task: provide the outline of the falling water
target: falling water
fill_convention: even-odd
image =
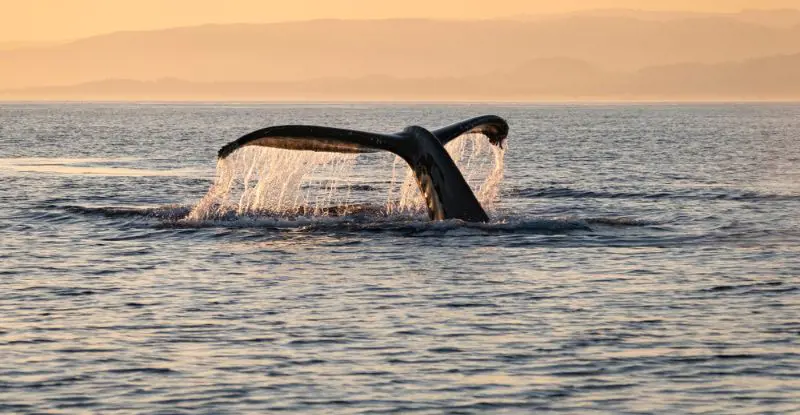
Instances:
[[[284,217],[346,215],[368,204],[381,207],[377,211],[387,214],[414,215],[424,213],[425,205],[411,170],[402,159],[385,154],[361,154],[301,151],[260,147],[245,147],[218,162],[215,181],[208,192],[196,205],[185,220],[198,221],[257,216]],[[499,185],[502,180],[504,151],[490,144],[484,135],[470,134],[450,142],[446,148],[485,209],[492,210],[497,198]],[[366,184],[377,184],[374,190],[389,193],[383,198],[365,198],[363,194],[356,195],[352,188],[374,188]],[[374,180],[382,177],[391,177],[390,182]]]
[[[485,210],[492,211],[495,207],[499,191],[499,187],[503,177],[505,150],[490,144],[486,137],[480,134],[468,134],[448,143],[445,147]],[[426,209],[424,200],[420,194],[413,172],[401,158],[396,157],[392,169],[392,180],[386,207],[388,212],[422,212]],[[405,171],[404,179],[399,185],[395,183],[398,171]]]

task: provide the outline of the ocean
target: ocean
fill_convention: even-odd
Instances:
[[[525,413],[621,413],[786,414],[800,411],[800,104],[450,104],[0,103],[0,413],[338,413],[508,414]],[[329,177],[306,202],[360,204],[369,208],[336,216],[319,210],[300,215],[234,210],[202,220],[185,219],[215,182],[217,149],[249,131],[277,124],[314,124],[392,133],[412,124],[432,129],[483,113],[506,117],[511,127],[496,196],[489,199],[491,223],[431,222],[419,211],[390,211],[391,190],[406,170],[388,154],[357,156]]]

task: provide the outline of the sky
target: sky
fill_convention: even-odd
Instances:
[[[375,0],[102,0],[0,0],[0,42],[34,41],[40,42],[69,40],[123,30],[147,30],[214,23],[256,23],[327,18],[348,19],[392,18],[427,18],[472,19],[505,17],[523,14],[545,14],[608,8],[710,12],[734,12],[744,9],[800,8],[800,0],[530,0]]]

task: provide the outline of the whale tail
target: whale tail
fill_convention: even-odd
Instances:
[[[252,145],[294,150],[352,153],[388,151],[398,155],[408,163],[413,172],[428,209],[429,217],[434,220],[457,219],[472,222],[489,222],[488,216],[454,162],[443,146],[463,134],[479,133],[487,136],[491,143],[501,147],[508,134],[508,124],[500,117],[488,115],[470,119],[433,131],[417,126],[411,126],[397,134],[381,134],[345,129],[318,126],[290,125],[269,127],[252,132],[224,146],[219,150],[218,157],[224,159],[240,148]]]

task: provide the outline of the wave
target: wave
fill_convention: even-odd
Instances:
[[[657,192],[624,192],[579,190],[563,187],[548,187],[546,188],[521,188],[509,190],[506,194],[511,197],[532,198],[570,198],[581,199],[588,198],[595,199],[599,198],[606,199],[626,199],[669,200],[673,199],[680,200],[719,200],[742,201],[757,201],[761,200],[778,201],[800,201],[800,195],[762,193],[751,191],[739,191],[719,189],[715,190],[676,190]]]
[[[222,211],[212,219],[196,221],[186,219],[193,207],[189,205],[170,205],[154,207],[101,207],[68,205],[59,207],[64,211],[75,214],[91,216],[96,215],[111,218],[140,219],[146,221],[157,221],[154,225],[159,228],[246,228],[283,229],[312,232],[316,231],[373,232],[442,233],[455,231],[485,233],[523,233],[556,234],[575,232],[592,232],[608,228],[638,228],[647,227],[658,229],[659,223],[642,219],[623,216],[593,217],[516,217],[512,214],[487,223],[472,223],[459,220],[429,221],[426,215],[409,213],[391,214],[385,212],[384,206],[364,204],[365,205],[334,206],[316,214],[275,215],[268,212],[237,214],[235,210]]]
[[[65,206],[59,206],[62,210],[72,213],[84,215],[98,215],[110,218],[146,218],[164,220],[179,220],[188,215],[193,206],[170,205],[155,207],[95,207],[87,206],[67,205]]]

